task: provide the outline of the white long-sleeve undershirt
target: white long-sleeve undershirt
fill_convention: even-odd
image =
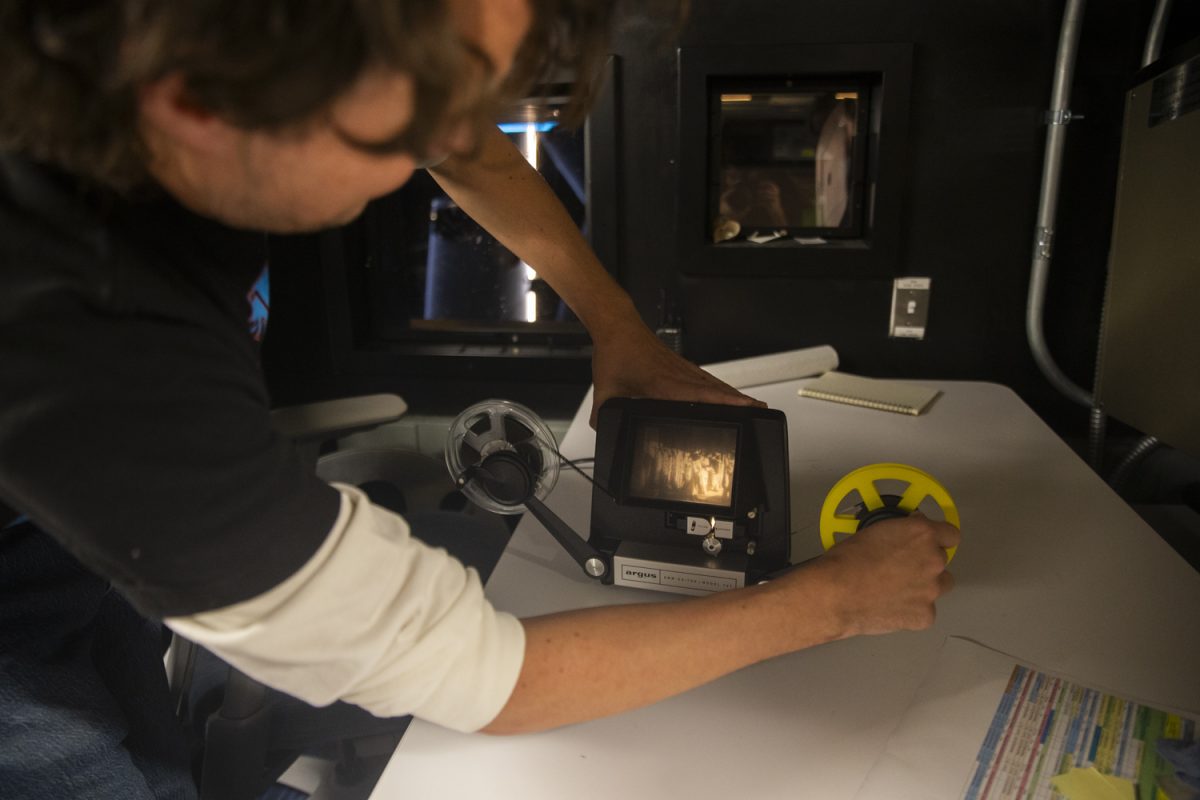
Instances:
[[[175,632],[207,648],[254,679],[318,706],[344,699],[382,717],[409,714],[461,732],[479,730],[495,718],[513,691],[524,657],[524,628],[514,616],[495,610],[485,597],[478,574],[449,555],[414,538],[404,518],[370,503],[359,489],[336,484],[343,498],[338,519],[322,546],[301,569],[276,587],[251,599],[224,608],[164,620]]]

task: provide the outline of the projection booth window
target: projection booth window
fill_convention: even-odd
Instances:
[[[472,333],[507,341],[510,334],[575,334],[584,331],[576,318],[535,269],[517,258],[453,202],[431,177],[419,171],[410,183],[372,208],[370,290],[372,329],[383,338],[396,340],[457,341]],[[530,164],[539,172],[586,236],[587,219],[584,130],[567,130],[558,124],[559,108],[552,104],[522,106],[498,123]]]
[[[814,83],[784,79],[723,78],[710,82],[710,108],[712,113],[709,194],[709,232],[713,243],[774,241],[783,238],[855,238],[862,233],[869,86],[860,81]]]

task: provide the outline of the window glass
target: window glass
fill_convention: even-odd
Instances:
[[[715,82],[712,97],[715,119],[710,233],[714,242],[771,240],[791,236],[858,236],[863,150],[859,143],[866,91],[853,83],[842,86],[796,86],[785,80],[775,87],[725,81]]]

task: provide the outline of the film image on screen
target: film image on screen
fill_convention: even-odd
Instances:
[[[629,482],[629,494],[644,499],[706,504],[718,507],[731,507],[738,432],[737,426],[687,425],[674,423],[644,422],[636,430]]]

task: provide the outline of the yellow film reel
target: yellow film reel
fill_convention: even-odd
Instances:
[[[896,463],[879,463],[855,469],[837,482],[827,495],[820,512],[820,535],[825,550],[832,548],[839,539],[856,533],[862,525],[890,516],[901,516],[913,513],[928,497],[938,506],[946,522],[960,528],[959,516],[953,500],[944,486],[930,475],[915,467]],[[900,495],[882,495],[876,484],[884,480],[907,484]],[[862,500],[851,512],[846,510],[846,501],[855,490]],[[948,548],[947,561],[953,558],[957,548]]]

